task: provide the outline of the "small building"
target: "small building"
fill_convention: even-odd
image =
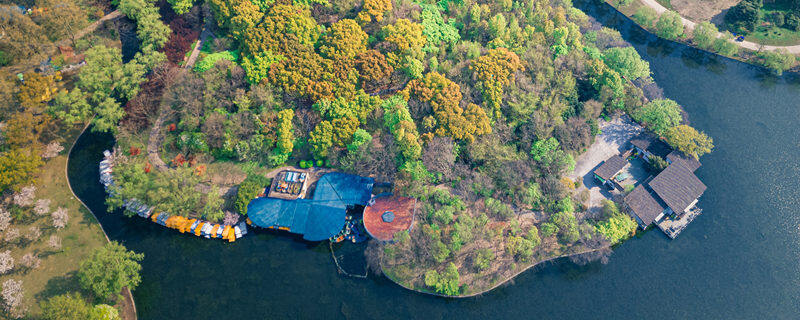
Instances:
[[[628,163],[621,155],[616,155],[606,160],[598,167],[594,171],[594,177],[603,184],[609,186],[613,187],[614,185],[612,181],[615,175],[625,167]]]
[[[643,183],[635,188],[624,198],[624,202],[627,207],[629,212],[634,218],[642,229],[646,229],[651,224],[659,220],[663,217],[666,208],[654,196],[645,186]]]
[[[367,232],[374,238],[381,241],[389,242],[393,241],[395,234],[402,231],[409,230],[412,226],[416,203],[416,199],[407,197],[393,196],[379,196],[372,199],[368,205],[364,208],[363,218],[364,226]]]
[[[687,165],[685,161],[676,161],[671,164],[648,183],[650,187],[667,206],[672,212],[679,215],[686,212],[694,206],[707,187],[702,183]]]
[[[632,148],[638,152],[644,159],[649,161],[649,158],[654,155],[664,159],[672,150],[669,145],[656,137],[646,133],[642,133],[631,140]]]

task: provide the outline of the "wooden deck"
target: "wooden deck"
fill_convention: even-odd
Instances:
[[[666,235],[672,239],[675,239],[686,227],[690,223],[698,216],[702,213],[702,210],[696,207],[695,207],[677,219],[665,218],[656,224]]]

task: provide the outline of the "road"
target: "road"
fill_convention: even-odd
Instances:
[[[728,40],[743,48],[755,51],[773,51],[781,49],[793,54],[800,54],[800,45],[788,46],[777,46],[763,45],[749,41],[745,41],[737,42],[732,40]],[[664,7],[655,0],[640,0],[643,4],[655,10],[659,16],[668,9]],[[692,30],[696,27],[696,23],[681,16],[681,18],[685,27]],[[723,33],[718,33],[717,38],[723,37]]]

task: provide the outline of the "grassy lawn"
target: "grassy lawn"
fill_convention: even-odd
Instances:
[[[6,244],[3,250],[10,250],[15,260],[15,269],[8,274],[0,276],[0,282],[10,279],[23,280],[24,304],[27,308],[29,317],[37,315],[40,311],[39,303],[53,296],[69,292],[81,291],[75,274],[81,261],[88,257],[93,249],[103,246],[107,241],[99,225],[94,217],[72,194],[69,188],[65,170],[69,148],[80,133],[80,128],[73,128],[59,134],[65,139],[62,143],[65,149],[60,155],[47,161],[37,179],[36,188],[36,199],[51,199],[50,208],[51,212],[60,207],[67,208],[69,215],[68,225],[60,230],[53,229],[50,214],[40,217],[31,215],[19,221],[15,220],[12,226],[19,229],[21,234],[25,235],[31,226],[38,226],[42,234],[37,240],[29,241],[23,240],[14,245]],[[26,270],[20,264],[21,256],[31,252],[37,253],[41,260],[41,265],[38,269]],[[62,239],[62,246],[60,250],[51,249],[47,244],[50,235],[56,235]],[[89,292],[81,292],[85,296],[90,296]]]
[[[784,28],[772,26],[758,26],[755,31],[746,36],[746,40],[766,45],[785,46],[800,44],[800,32]]]

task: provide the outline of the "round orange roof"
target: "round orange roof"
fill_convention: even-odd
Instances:
[[[373,199],[373,203],[365,207],[363,218],[365,228],[372,237],[382,241],[391,241],[396,233],[410,228],[413,220],[414,210],[416,199],[407,197],[391,196],[382,196]]]

